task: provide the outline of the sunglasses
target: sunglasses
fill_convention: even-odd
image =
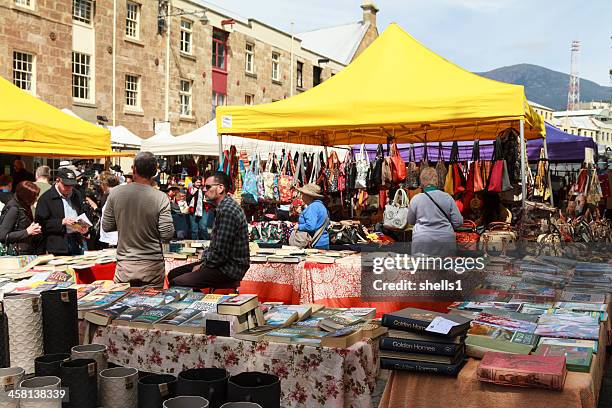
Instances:
[[[203,187],[207,190],[211,189],[214,186],[221,185],[223,184],[217,183],[213,184],[205,184]]]

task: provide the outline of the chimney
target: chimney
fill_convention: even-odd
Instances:
[[[376,15],[379,10],[375,4],[373,0],[363,0],[361,7],[363,11],[363,23],[368,22],[374,27],[376,27]]]

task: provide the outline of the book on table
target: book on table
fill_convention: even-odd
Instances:
[[[463,348],[461,348],[453,355],[443,355],[420,353],[411,353],[403,351],[398,351],[380,350],[380,357],[382,358],[404,360],[415,362],[424,362],[442,364],[453,365],[465,358],[465,352]]]
[[[493,352],[487,352],[477,367],[477,377],[480,381],[511,386],[544,388],[554,390],[562,390],[564,386],[567,373],[566,364],[566,358],[563,356],[549,356],[523,355]]]
[[[381,350],[412,353],[419,353],[452,356],[464,349],[464,341],[463,337],[447,337],[428,335],[423,333],[409,332],[397,330],[389,330],[388,336],[379,338],[379,346]]]
[[[200,310],[193,309],[187,308],[182,308],[176,310],[172,313],[153,324],[153,327],[160,330],[177,330],[177,327],[202,313]]]
[[[551,345],[543,345],[537,348],[534,354],[544,356],[557,356],[566,358],[567,371],[582,372],[589,372],[591,365],[593,353],[593,349],[589,347],[567,346]]]
[[[342,313],[338,313],[325,318],[319,322],[319,328],[332,332],[342,328],[358,324],[365,321],[360,317]]]
[[[353,326],[349,326],[337,330],[328,334],[321,338],[321,346],[325,347],[340,348],[347,348],[355,344],[363,339],[363,335],[360,327]]]
[[[239,333],[235,333],[233,337],[241,340],[254,341],[258,341],[262,340],[267,333],[273,330],[278,329],[278,327],[268,325],[259,326],[253,327]]]
[[[496,351],[520,354],[528,354],[536,347],[539,337],[532,333],[528,333],[495,326],[474,321],[469,329],[467,338],[464,340],[470,357],[481,358],[485,351]]]
[[[131,306],[125,310],[111,322],[114,325],[125,326],[129,325],[129,322],[136,318],[149,309],[149,306]]]
[[[462,316],[457,315],[440,313],[436,312],[413,308],[406,308],[401,310],[383,315],[382,324],[390,329],[421,332],[436,335],[451,337],[455,337],[467,331],[471,320]]]
[[[290,325],[298,320],[298,312],[292,310],[286,309],[282,309],[274,308],[264,315],[265,324],[270,326],[277,327],[286,327]]]
[[[247,294],[242,294],[237,296],[226,299],[217,304],[217,313],[229,315],[240,316],[256,308],[258,304],[258,299],[257,295]]]
[[[450,376],[457,376],[464,365],[466,360],[462,359],[454,364],[446,364],[431,362],[415,361],[382,357],[380,359],[380,368],[384,369],[425,373]]]
[[[586,347],[591,348],[594,354],[597,354],[598,350],[598,341],[590,340],[579,339],[563,338],[545,337],[541,337],[539,340],[538,347],[545,345],[556,345],[574,347]]]
[[[169,306],[159,306],[157,307],[153,307],[146,310],[142,313],[129,321],[128,325],[141,328],[151,328],[153,324],[161,320],[177,310]]]
[[[112,322],[113,320],[117,318],[128,309],[131,307],[125,303],[117,302],[104,308],[84,312],[84,319],[94,324],[101,326],[106,326]]]
[[[300,339],[318,339],[319,344],[322,337],[327,336],[327,332],[318,329],[308,328],[301,328],[292,326],[289,327],[272,330],[265,335],[263,339],[267,341],[281,343],[295,343],[300,341]]]

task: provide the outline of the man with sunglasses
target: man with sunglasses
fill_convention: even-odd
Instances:
[[[215,207],[215,217],[211,237],[210,246],[204,253],[201,261],[194,264],[190,264],[173,269],[168,276],[171,286],[183,286],[197,288],[209,288],[241,281],[250,265],[249,255],[248,227],[245,215],[242,209],[234,199],[228,195],[230,184],[229,176],[223,172],[218,171],[207,177],[203,189],[207,201]]]

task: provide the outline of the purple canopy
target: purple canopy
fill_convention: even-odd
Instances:
[[[584,148],[590,148],[597,149],[596,145],[592,138],[568,134],[546,122],[546,137],[549,160],[553,162],[578,163],[584,161]],[[527,140],[528,161],[537,161],[543,144],[543,139]],[[460,161],[466,161],[471,159],[473,142],[458,141]],[[491,160],[494,141],[488,140],[480,142],[480,160]],[[429,161],[438,161],[438,143],[427,144],[427,150]],[[398,148],[401,156],[407,163],[409,159],[410,144],[399,144]],[[442,142],[442,154],[445,161],[449,160],[452,146],[452,142]],[[420,161],[423,155],[424,146],[421,142],[414,145],[416,161]],[[377,144],[369,144],[365,147],[371,161],[376,157]],[[355,154],[359,153],[361,145],[356,145],[352,147]],[[386,145],[382,146],[386,151]]]

